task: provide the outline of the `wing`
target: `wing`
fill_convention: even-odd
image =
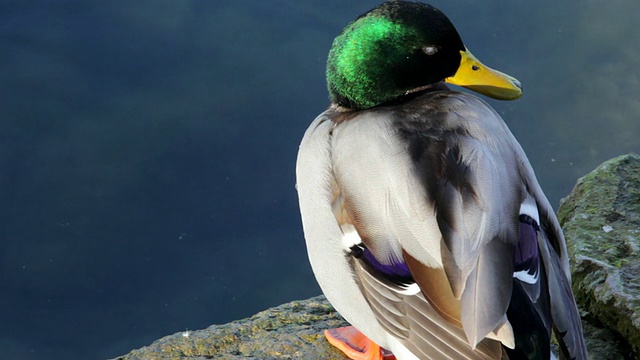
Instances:
[[[493,138],[512,138],[502,121],[486,104],[470,96],[460,99],[458,93],[441,93],[419,100],[414,108],[403,105],[402,112],[372,110],[342,123],[334,129],[332,144],[333,172],[355,230],[366,246],[382,264],[404,261],[403,251],[412,257],[411,271],[426,297],[443,316],[450,318],[452,323],[461,324],[473,347],[487,336],[496,338],[513,347],[513,337],[505,314],[511,297],[514,252],[518,229],[518,211],[523,189],[518,187],[517,160],[508,142],[496,142]],[[434,280],[432,269],[444,269],[449,289],[442,290],[431,285]]]
[[[502,120],[489,106],[475,97],[451,92],[437,93],[425,98],[414,108],[406,111],[415,115],[402,114],[394,119],[392,124],[411,164],[412,176],[417,180],[424,196],[399,199],[398,202],[424,202],[430,210],[429,215],[436,221],[439,233],[432,237],[440,242],[440,250],[437,254],[448,279],[453,297],[459,299],[461,311],[460,320],[472,346],[487,336],[498,338],[507,346],[513,346],[513,337],[505,314],[511,299],[515,246],[518,240],[519,217],[518,212],[523,199],[524,188],[517,170],[519,160],[512,146],[515,141]],[[411,250],[434,239],[426,240],[427,233],[414,238],[401,238],[406,251],[425,265],[424,254]],[[426,276],[418,276],[416,279],[428,293]],[[422,252],[430,250],[423,246]]]
[[[559,343],[560,359],[589,359],[585,343],[581,321],[571,287],[571,279],[567,248],[563,234],[555,213],[541,189],[528,162],[523,162],[521,172],[527,176],[525,180],[529,186],[529,190],[535,201],[535,207],[538,211],[539,220],[538,239],[538,244],[540,259],[546,274],[546,287],[550,310],[550,315],[556,337]]]
[[[502,349],[499,342],[486,339],[480,342],[475,349],[470,346],[463,330],[445,319],[434,309],[415,283],[409,279],[399,283],[397,278],[391,278],[364,257],[354,258],[352,262],[362,291],[382,327],[415,356],[422,359],[432,358],[457,360],[462,359],[500,359],[502,355]]]

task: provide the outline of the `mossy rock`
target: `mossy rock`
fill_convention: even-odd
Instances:
[[[323,296],[301,301],[296,301],[263,311],[249,318],[222,325],[215,325],[203,330],[177,333],[163,338],[146,347],[133,351],[126,355],[116,358],[118,360],[187,359],[193,360],[208,359],[315,359],[342,360],[346,359],[341,353],[329,345],[324,338],[323,333],[325,329],[349,325],[335,311]]]
[[[591,173],[580,179],[571,194],[562,201],[559,211],[559,218],[564,231],[568,246],[573,277],[573,288],[576,299],[581,308],[586,311],[586,317],[620,335],[631,349],[623,350],[625,358],[640,358],[640,155],[630,154],[615,158],[604,163]]]

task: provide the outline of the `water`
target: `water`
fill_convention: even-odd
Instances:
[[[0,352],[9,359],[101,359],[120,355],[165,335],[242,318],[272,305],[319,294],[306,260],[294,186],[294,164],[299,140],[311,120],[327,106],[323,64],[332,39],[347,22],[379,2],[252,0],[180,1],[159,0],[152,2],[0,1],[0,110],[0,288]],[[486,64],[520,78],[525,88],[524,98],[515,102],[490,102],[504,117],[530,157],[542,185],[554,205],[570,191],[577,178],[612,156],[640,150],[638,57],[640,29],[635,25],[640,3],[628,1],[613,7],[599,1],[556,4],[432,1],[451,17],[469,48]]]

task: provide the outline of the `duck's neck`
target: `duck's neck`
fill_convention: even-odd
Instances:
[[[368,109],[386,106],[394,106],[406,102],[430,92],[441,91],[450,91],[450,88],[443,82],[439,82],[439,83],[427,85],[410,90],[399,96],[390,100],[369,108]],[[356,107],[350,107],[332,100],[330,105],[330,109],[335,112],[344,114],[361,110],[367,110],[365,109],[360,109]]]

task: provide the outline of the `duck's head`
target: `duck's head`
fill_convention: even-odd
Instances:
[[[522,93],[520,82],[514,78],[485,66],[474,57],[465,46],[451,21],[439,10],[427,4],[398,1],[389,1],[361,16],[349,24],[334,40],[327,63],[327,82],[332,102],[348,109],[364,109],[395,101],[412,92],[442,81],[465,87],[495,99],[510,100],[519,98]]]

